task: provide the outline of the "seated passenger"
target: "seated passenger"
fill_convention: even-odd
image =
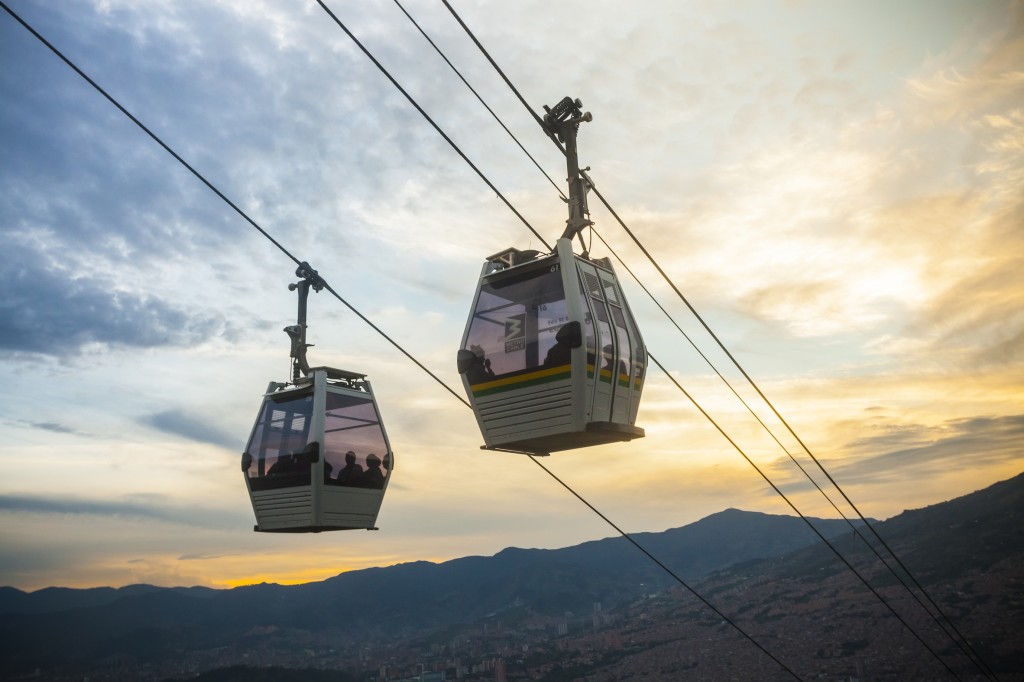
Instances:
[[[282,454],[266,473],[266,476],[279,476],[289,474],[294,472],[296,468],[291,454]]]
[[[340,469],[335,481],[338,485],[353,486],[359,486],[363,473],[363,469],[356,461],[356,454],[352,451],[348,451],[345,455],[346,465]]]
[[[571,360],[571,347],[560,339],[556,344],[549,349],[544,360],[543,366],[548,367],[560,366],[570,364]]]
[[[381,459],[376,455],[371,453],[367,455],[366,462],[367,468],[362,478],[362,487],[379,489],[383,488],[384,480],[384,475],[381,469]]]
[[[490,360],[486,359],[484,351],[482,347],[478,345],[471,345],[469,350],[475,355],[475,359],[473,363],[466,372],[466,377],[471,385],[482,383],[489,381],[495,377]]]

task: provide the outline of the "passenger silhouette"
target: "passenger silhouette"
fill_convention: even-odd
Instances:
[[[346,464],[339,471],[335,480],[338,485],[353,486],[359,486],[363,473],[363,469],[356,461],[356,454],[352,451],[348,451],[345,455]]]
[[[291,454],[283,454],[278,457],[276,461],[266,473],[266,476],[280,476],[293,473],[296,469],[293,458]]]
[[[361,480],[362,487],[379,489],[383,488],[384,480],[384,475],[381,469],[381,459],[376,455],[372,453],[367,455],[366,462],[367,468]]]
[[[469,350],[475,355],[475,359],[473,363],[466,372],[467,379],[471,385],[481,383],[492,380],[496,376],[491,368],[491,361],[486,358],[483,348],[478,345],[471,345]]]
[[[543,366],[548,367],[552,367],[570,364],[571,360],[571,347],[565,342],[558,340],[556,344],[549,349],[545,357]]]
[[[550,348],[546,354],[543,366],[548,367],[556,367],[571,364],[572,360],[572,349],[583,346],[582,328],[579,322],[574,321],[565,324],[560,327],[555,335],[555,345]]]

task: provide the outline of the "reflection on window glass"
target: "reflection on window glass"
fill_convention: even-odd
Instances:
[[[617,344],[617,376],[614,377],[616,382],[623,386],[629,386],[629,373],[628,368],[631,364],[630,342],[629,335],[623,312],[619,307],[611,306],[612,317],[614,321]]]
[[[564,364],[556,344],[556,333],[570,319],[557,261],[531,269],[527,272],[494,279],[481,287],[465,347],[478,357],[466,374],[470,384],[479,384],[503,376],[544,365]]]
[[[375,406],[370,397],[328,392],[326,396],[326,404],[324,446],[324,475],[326,484],[381,489],[391,468],[391,458]]]
[[[310,484],[310,472],[311,456],[305,449],[308,444],[313,398],[311,393],[266,400],[246,451],[253,460],[247,472],[254,489],[264,489],[306,485]]]
[[[588,377],[593,377],[596,345],[593,317],[591,310],[590,303],[586,295],[584,283],[583,279],[579,279],[579,287],[580,305],[583,312],[583,323],[582,328],[586,352]]]
[[[600,380],[606,382],[611,382],[615,360],[615,353],[611,328],[605,304],[601,301],[595,301],[596,329],[599,343],[602,347],[600,362]]]

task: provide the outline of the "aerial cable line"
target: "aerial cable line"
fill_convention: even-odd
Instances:
[[[714,606],[705,598],[688,585],[685,581],[653,555],[629,534],[623,530],[541,463],[532,453],[530,458],[560,484],[635,547],[685,588],[706,606],[736,629],[747,639],[796,679],[801,679],[789,668],[749,635],[735,624],[731,619]]]
[[[649,354],[651,358],[672,382],[719,432],[806,524],[818,537],[872,593],[889,611],[928,651],[957,680],[961,679],[956,673],[883,597],[817,528],[810,521],[762,470],[726,432],[696,401],[655,357]]]
[[[806,472],[800,464],[721,373],[633,272],[595,229],[591,226],[591,234],[595,234],[599,239],[690,344],[729,388],[732,392],[783,450],[805,474],[845,520],[845,517],[835,504]],[[397,6],[445,62],[507,133],[556,190],[564,200],[568,200],[563,192],[499,117],[448,58],[445,54],[402,5],[399,0],[393,0]],[[492,64],[504,78],[504,75],[487,52],[447,2],[445,4]],[[524,99],[507,78],[505,80],[522,102]],[[535,117],[539,124],[543,122],[535,113]],[[856,533],[857,529],[851,525]]]
[[[915,596],[916,600],[940,628],[982,673],[991,679],[995,679],[995,674],[960,631],[884,539],[812,452],[732,354],[635,235],[610,205],[594,184],[590,182],[591,189],[644,254],[694,316],[751,386],[849,505],[872,535],[887,552],[934,608],[941,618],[959,638],[953,637],[935,615]],[[913,593],[895,570],[875,551],[882,563],[913,596]],[[800,466],[806,477],[813,482],[813,478]],[[826,499],[831,500],[815,483]],[[840,512],[841,517],[847,518]]]
[[[458,148],[451,140],[414,100],[401,86],[379,62],[373,56],[355,37],[333,12],[326,6],[322,0],[317,0],[321,6],[328,14],[339,26],[356,44],[364,53],[392,83],[410,102],[431,124],[445,140],[449,142],[453,147],[460,155],[463,159],[467,161],[471,166],[485,182],[491,189],[497,192],[496,188],[490,182],[475,165],[470,162],[468,158]],[[947,668],[948,671],[956,677],[955,673],[931,648],[906,622],[882,597],[854,568],[846,560],[830,542],[819,533],[818,534],[824,543],[829,546],[836,554],[850,569],[854,574],[858,576],[861,580],[875,595],[897,618],[922,644],[940,663]],[[475,38],[470,30],[461,20],[457,14],[451,6],[446,0],[442,0],[459,22],[473,39],[481,50],[487,57],[494,67],[500,73],[501,73],[506,82],[513,90],[519,98],[524,104],[534,117],[537,121],[542,123],[539,117],[528,105],[519,93],[518,91],[504,75],[501,70],[479,42]],[[606,206],[616,217],[626,230],[628,234],[633,237],[634,240],[637,244],[651,260],[652,262],[667,279],[667,277],[661,269],[657,264],[639,241],[618,217],[604,199],[605,198],[601,197],[602,201]],[[765,477],[763,473],[755,465],[755,469],[764,477],[767,479],[772,486],[787,502],[802,519],[817,533],[817,530],[813,528],[813,526],[799,511],[781,492],[770,480]],[[501,198],[506,204],[529,228],[534,234],[536,236],[550,249],[546,242],[522,217],[502,195],[498,193],[499,198]],[[703,319],[698,316],[698,318],[704,325],[716,340],[718,340],[716,336],[711,331],[703,321]],[[696,311],[689,304],[684,298],[684,302],[686,302],[688,306],[695,315],[697,315]],[[669,282],[681,297],[682,295],[671,281]],[[723,350],[733,359],[734,363],[736,362],[734,358],[728,352],[723,345]],[[436,45],[427,37],[428,40],[434,47],[436,51],[437,49]],[[728,439],[735,445],[735,443],[722,431],[723,435]],[[747,380],[752,382],[752,380],[744,371],[744,375],[749,379]],[[701,409],[701,412],[710,419],[709,415]],[[659,367],[664,371],[666,371],[662,365],[658,363]],[[766,399],[758,388],[758,392],[766,401]],[[741,449],[741,455],[742,453],[746,459],[746,456]],[[753,465],[753,462],[747,458],[749,462]],[[426,37],[426,34],[420,29],[421,33],[423,33]],[[560,149],[565,150],[559,145],[558,145]],[[717,429],[718,427],[721,432],[721,429],[715,424]],[[552,138],[556,143],[557,145],[557,141]],[[409,17],[408,13],[405,14]],[[720,346],[721,344],[720,340],[719,342]],[[599,197],[601,195],[598,193]],[[671,375],[669,375],[671,380]],[[755,389],[757,388],[755,385]]]
[[[865,585],[878,599],[931,654],[940,663],[957,679],[960,679],[944,660],[943,661],[928,644],[893,608],[842,555],[832,544],[829,540],[824,537],[781,491],[746,455],[739,447],[711,418],[684,390],[683,392],[715,426],[740,452],[744,457],[772,487],[793,509],[818,536],[847,566]],[[402,87],[397,81],[363,45],[328,7],[321,0],[317,0],[318,3],[338,25],[356,44],[374,64],[443,137],[477,173],[492,190],[498,192],[494,186],[472,162],[458,148],[451,140]],[[504,196],[497,194],[506,204],[529,228],[550,250],[546,242],[525,220]],[[658,365],[682,391],[682,388],[657,360],[652,357]],[[445,3],[454,14],[454,11],[446,1]],[[490,60],[494,66],[498,68],[494,61]],[[535,117],[540,118],[531,110]],[[483,50],[482,44],[479,49]],[[520,95],[521,101],[525,102]]]
[[[930,617],[943,632],[982,673],[991,679],[996,679],[994,673],[981,660],[981,665],[972,657],[973,650],[969,650],[955,637],[949,632],[947,624],[938,618],[923,602],[920,596],[907,583],[903,576],[892,567],[889,562],[833,500],[746,401],[681,327],[613,248],[608,243],[597,230],[591,227],[591,233],[596,236],[662,312],[740,402],[826,500],[843,520],[847,523],[855,534],[893,576],[897,579],[907,592]],[[650,354],[653,361],[658,362],[654,355]]]
[[[597,231],[591,226],[591,233],[596,234],[598,238],[627,271],[669,320],[728,387],[737,398],[779,445],[844,519],[846,518],[831,499],[821,489],[817,482],[806,473],[801,465],[719,371],[653,295]],[[399,0],[393,1],[438,54],[515,142],[558,192],[563,200],[567,200],[563,192],[499,117],[448,58],[445,54],[402,5]],[[492,65],[497,66],[483,47],[470,32],[471,37],[488,59]],[[468,32],[469,30],[447,2],[445,4]],[[522,101],[522,97],[506,77],[505,81]],[[542,123],[541,119],[535,115],[536,120]],[[856,527],[851,524],[852,528],[857,531]]]
[[[203,176],[96,83],[4,3],[0,0],[1,7],[107,99],[210,189],[288,257],[300,266],[309,266],[304,262],[300,261]],[[590,509],[612,527],[680,584],[727,622],[797,680],[802,679],[748,634],[727,616],[715,607],[629,535],[552,472],[532,455],[529,456],[534,462]],[[471,407],[469,403],[395,341],[339,295],[323,278],[317,275],[323,286],[341,302],[409,359],[467,407]]]
[[[526,219],[496,187],[455,143],[434,121],[427,113],[354,35],[347,27],[322,0],[316,1],[331,18],[348,36],[364,54],[392,84],[443,138],[464,161],[471,167],[484,182],[497,196],[544,245],[548,249],[552,248],[547,242]]]
[[[591,181],[590,186],[592,190],[676,293],[683,302],[766,404],[855,512],[865,526],[941,616],[941,620],[927,607],[904,580],[838,508],[832,500],[804,468],[781,443],[759,417],[755,417],[810,481],[872,551],[885,567],[902,585],[939,627],[982,673],[991,679],[995,679],[994,673],[943,611],[853,502],[813,454],[754,381],[743,368],[705,321],[671,280],[649,252],[626,225]],[[947,629],[946,624],[960,638],[954,637]]]
[[[806,472],[800,464],[707,357],[668,312],[597,231],[591,225],[591,234],[596,234],[599,239],[677,329],[755,418],[826,498],[841,516],[845,517],[835,504]],[[564,200],[565,195],[519,142],[492,110],[462,76],[458,70],[401,5],[398,0],[394,0],[425,38],[501,125],[509,133],[524,152],[559,192]],[[533,115],[536,121],[547,131],[542,119],[536,114],[479,41],[457,13],[446,0],[441,0],[514,93]],[[557,139],[549,134],[551,138],[564,154],[564,148]]]
[[[899,576],[868,542],[864,540],[886,567],[906,588],[929,615],[965,655],[988,676],[994,678],[994,674],[973,648],[968,640],[957,628],[872,525],[782,416],[772,403],[671,280],[649,252],[596,188],[588,176],[588,184],[601,201],[715,341],[795,439],[837,490],[879,542],[887,551],[948,625],[959,637],[962,643],[952,636],[937,618],[920,600]],[[530,105],[447,0],[441,0],[496,71],[552,141],[564,154],[565,150],[561,143],[547,131],[543,121]],[[830,503],[836,509],[835,504],[783,445],[784,450],[804,474]],[[777,442],[779,441],[755,414],[757,419]],[[839,512],[841,517],[849,521],[845,515]],[[856,534],[864,539],[855,527]],[[722,375],[711,365],[716,374]]]
[[[679,325],[675,320],[647,288],[597,231],[591,225],[591,234],[596,235],[599,239],[669,320],[719,377],[783,450],[804,473],[832,505],[841,516],[845,517],[832,500],[823,492],[814,479],[810,477],[799,463],[728,381]],[[547,128],[540,117],[529,105],[518,90],[512,83],[454,9],[446,0],[441,0],[508,86],[546,132]],[[444,53],[439,50],[433,41],[410,16],[410,19],[434,48],[478,98],[487,109],[499,122],[506,131],[509,131],[489,107],[465,80]],[[549,134],[549,136],[564,154],[565,149],[557,139]],[[540,168],[539,164],[527,152],[527,156]],[[545,176],[554,185],[549,176],[541,169]],[[593,190],[593,183],[587,178],[588,182]],[[399,0],[393,0],[401,7]],[[560,195],[565,198],[564,194],[559,190]]]
[[[142,130],[221,199],[225,202],[297,265],[301,262],[257,224],[192,166],[187,162],[92,79],[4,3],[0,0],[0,6],[26,29],[104,97]]]
[[[565,153],[565,149],[555,136],[549,131],[543,120],[529,104],[480,42],[472,31],[463,21],[456,11],[447,0],[441,0],[445,6],[456,20],[510,89],[533,117],[536,122],[553,142]]]
[[[322,0],[316,1],[331,18],[384,75],[406,98],[412,105],[473,169],[478,175],[498,196],[547,248],[551,248],[547,242],[497,189],[483,173],[470,160],[397,81],[355,36]],[[534,462],[630,541],[660,566],[665,567],[639,545],[635,540],[626,534],[568,486],[544,465],[531,455]],[[747,634],[740,627],[715,608],[715,613],[721,616],[749,640],[753,642],[792,675],[800,679],[790,669],[780,662]],[[680,584],[707,604],[708,602],[677,576],[669,570],[670,575],[677,580]],[[468,406],[467,402],[460,397],[461,401]],[[449,392],[454,392],[446,386]]]
[[[547,173],[513,133],[453,64],[398,0],[393,1],[410,21],[465,85],[474,95],[537,168],[546,178],[564,200],[568,200],[561,188]]]
[[[0,0],[1,7],[118,109],[232,209],[297,265],[304,265],[302,262],[258,224],[191,165],[146,126],[54,46]],[[342,297],[324,280],[324,287],[350,310],[447,390],[468,406],[467,402],[436,375],[406,351],[394,340]]]

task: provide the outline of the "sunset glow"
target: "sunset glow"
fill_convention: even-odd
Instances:
[[[580,128],[580,159],[603,195],[865,515],[880,519],[971,492],[1024,469],[1024,4],[1009,1],[795,2],[488,3],[466,0],[457,9],[535,110],[577,96],[594,118]],[[301,535],[257,534],[239,460],[268,382],[287,379],[289,341],[281,329],[296,322],[295,265],[4,12],[0,14],[0,143],[0,217],[6,255],[0,262],[1,376],[0,583],[29,591],[47,586],[295,584],[371,567],[496,553],[507,546],[561,548],[616,533],[525,456],[485,451],[472,412],[326,291],[309,297],[310,362],[367,374],[396,457],[376,530]],[[301,260],[308,260],[344,299],[462,396],[455,360],[483,258],[506,248],[544,248],[314,3],[80,1],[65,3],[15,2],[15,10]],[[661,531],[730,507],[790,515],[792,511],[658,368],[649,366],[638,419],[645,439],[554,454],[542,463],[629,532]],[[552,242],[564,228],[567,209],[558,194],[391,3],[333,3],[345,22],[536,229]],[[727,433],[808,515],[836,516],[765,430],[613,258],[649,350]],[[406,4],[560,188],[566,173],[563,158],[441,5],[423,1]],[[599,232],[794,457],[810,459],[593,194],[589,206]],[[593,257],[610,255],[601,242],[586,235]],[[566,25],[587,41],[567,48]]]

